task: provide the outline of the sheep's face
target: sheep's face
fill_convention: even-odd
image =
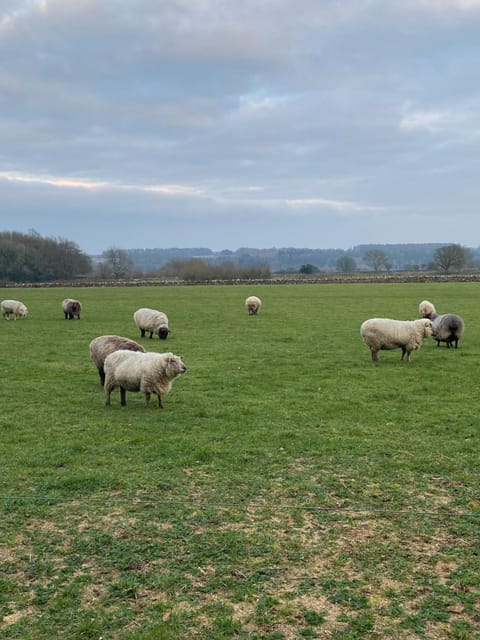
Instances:
[[[187,371],[187,368],[184,363],[181,357],[176,355],[171,354],[168,358],[166,367],[169,378],[173,378],[180,374],[181,374]]]
[[[170,330],[166,327],[161,327],[159,330],[158,334],[160,339],[166,339],[168,335],[169,331]]]
[[[425,318],[423,323],[424,325],[424,337],[429,337],[434,335],[434,330],[432,321],[426,318]]]

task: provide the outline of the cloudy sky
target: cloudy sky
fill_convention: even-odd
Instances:
[[[363,243],[445,242],[474,247],[480,245],[480,0],[0,0],[0,230],[36,231],[42,235],[75,241],[86,253],[99,253],[109,247],[208,247],[215,250],[254,247],[346,248]]]

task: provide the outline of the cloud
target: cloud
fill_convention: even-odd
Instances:
[[[195,219],[195,233],[207,238],[217,224],[227,248],[239,237],[248,238],[248,229],[242,231],[242,220],[255,221],[276,240],[325,243],[346,232],[347,221],[359,235],[364,233],[358,222],[369,219],[375,235],[379,218],[393,221],[380,227],[385,238],[397,235],[398,212],[451,209],[468,211],[479,196],[477,184],[480,133],[478,75],[478,20],[480,0],[322,0],[243,0],[136,0],[4,0],[0,12],[0,195],[14,213],[5,218],[11,225],[38,215],[66,234],[74,216],[82,214],[101,227],[118,212],[126,228],[130,220],[155,221],[174,238],[187,236],[178,225]],[[114,231],[132,242],[143,238],[140,224],[126,232],[117,225]],[[152,232],[142,242],[157,242]],[[308,227],[318,224],[316,236]],[[432,228],[430,215],[425,234]]]

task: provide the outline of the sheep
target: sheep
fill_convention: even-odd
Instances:
[[[378,350],[401,348],[402,352],[401,361],[406,356],[406,360],[410,362],[410,355],[412,351],[420,348],[425,337],[433,335],[433,324],[431,320],[425,318],[409,321],[396,320],[387,318],[372,318],[363,322],[360,329],[360,333],[365,343],[370,349],[373,362],[378,362]]]
[[[248,296],[245,301],[245,305],[249,315],[257,315],[260,310],[262,303],[261,299],[256,296]]]
[[[448,313],[446,314],[437,315],[432,318],[433,324],[433,329],[434,333],[432,337],[437,341],[437,347],[439,347],[441,342],[445,342],[447,347],[452,349],[454,344],[457,349],[459,339],[463,336],[465,327],[463,318],[456,314]]]
[[[424,300],[419,303],[419,313],[420,317],[432,319],[431,318],[432,313],[436,313],[435,307],[434,306],[431,302],[427,300]]]
[[[105,335],[94,338],[90,343],[89,347],[91,358],[98,371],[101,385],[103,386],[105,381],[104,361],[109,354],[120,349],[132,351],[145,352],[144,347],[133,340],[121,336],[113,335]]]
[[[422,301],[419,305],[419,312],[421,316],[431,319],[433,323],[433,339],[437,341],[437,347],[439,347],[441,342],[445,342],[448,348],[458,348],[458,341],[464,334],[465,323],[462,317],[456,314],[451,313],[441,314],[437,313],[434,305],[428,301]]]
[[[136,310],[133,316],[135,324],[140,330],[142,339],[148,331],[150,334],[150,340],[154,334],[158,335],[160,339],[166,339],[169,333],[168,318],[166,314],[160,311],[147,308],[141,308]]]
[[[62,308],[64,313],[65,319],[74,319],[75,316],[80,320],[80,315],[82,308],[81,302],[75,299],[67,298],[62,301]]]
[[[14,316],[15,320],[20,317],[24,317],[28,314],[28,310],[25,304],[19,301],[15,300],[8,300],[4,300],[0,303],[2,315],[4,319],[9,320],[10,315]]]
[[[105,405],[110,407],[110,396],[113,389],[120,387],[121,406],[126,406],[126,391],[140,391],[145,393],[145,407],[149,406],[151,392],[158,394],[158,407],[163,407],[162,397],[170,391],[173,380],[180,374],[184,373],[187,369],[181,357],[170,352],[164,353],[146,353],[123,350],[117,350],[107,356],[104,363],[105,375]]]

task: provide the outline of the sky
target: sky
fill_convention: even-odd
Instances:
[[[97,254],[111,247],[132,248],[206,247],[215,250],[249,247],[347,248],[366,243],[455,243],[477,248],[480,238],[480,0],[0,0],[0,231],[35,231],[43,236],[71,240],[88,254]]]

